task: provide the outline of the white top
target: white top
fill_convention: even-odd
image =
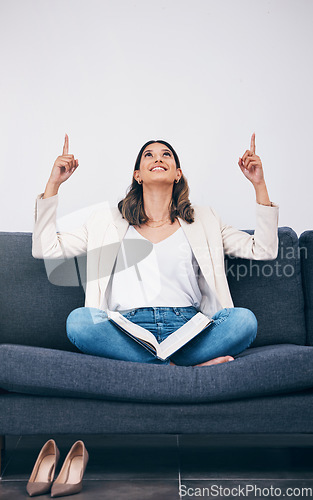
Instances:
[[[199,309],[202,297],[197,278],[199,271],[199,267],[182,227],[165,239],[157,243],[152,243],[141,235],[133,226],[129,225],[116,259],[108,287],[108,309],[121,311],[143,307],[184,307],[193,306]],[[129,239],[133,240],[127,243]],[[138,240],[139,244],[134,239]]]

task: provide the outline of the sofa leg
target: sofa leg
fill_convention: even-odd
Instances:
[[[5,446],[5,437],[4,435],[0,435],[0,478],[2,475],[2,468],[4,456]]]

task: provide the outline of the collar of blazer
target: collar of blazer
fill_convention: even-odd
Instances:
[[[106,268],[105,276],[100,279],[100,286],[103,292],[106,290],[109,280],[119,248],[129,226],[129,223],[122,216],[117,207],[111,207],[112,218],[109,227],[105,233],[101,249],[99,263],[99,270]],[[195,220],[191,225],[179,217],[177,217],[190,245],[201,270],[207,282],[209,282],[209,275],[214,275],[212,265],[212,257],[210,254],[210,246],[208,240],[210,235],[206,234],[201,219],[204,215],[202,212],[201,207],[193,206],[195,213]],[[104,251],[105,247],[107,249],[109,244],[111,249],[110,252]],[[208,217],[207,212],[204,216]]]

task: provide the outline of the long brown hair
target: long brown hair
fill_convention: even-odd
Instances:
[[[149,220],[144,210],[143,195],[143,187],[133,178],[132,183],[129,187],[125,198],[118,202],[118,208],[124,219],[125,219],[132,225],[136,225],[140,226]],[[194,222],[194,210],[191,205],[189,198],[189,188],[187,180],[183,174],[182,175],[178,183],[173,183],[172,199],[170,205],[170,219],[173,224],[177,216],[189,223]],[[140,150],[135,163],[134,171],[140,169],[140,163],[143,152],[147,146],[153,143],[161,143],[167,146],[173,153],[176,164],[176,168],[181,168],[179,159],[177,153],[170,144],[162,140],[152,140],[145,143]]]

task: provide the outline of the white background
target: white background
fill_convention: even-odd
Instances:
[[[70,150],[81,163],[73,175],[60,189],[58,214],[60,218],[76,212],[75,225],[83,222],[90,207],[105,200],[114,206],[124,196],[131,181],[135,160],[142,145],[150,139],[163,139],[171,143],[177,152],[190,187],[190,201],[213,206],[226,222],[240,229],[253,229],[255,225],[255,195],[253,186],[244,176],[238,165],[238,159],[249,147],[252,133],[256,132],[256,152],[262,159],[270,199],[280,206],[279,226],[291,226],[298,234],[313,227],[312,195],[313,185],[312,145],[313,87],[312,59],[313,37],[313,0],[1,0],[0,5],[0,40],[1,62],[0,95],[1,184],[1,231],[33,231],[35,196],[43,192],[55,159],[62,153],[65,132],[69,134]]]

